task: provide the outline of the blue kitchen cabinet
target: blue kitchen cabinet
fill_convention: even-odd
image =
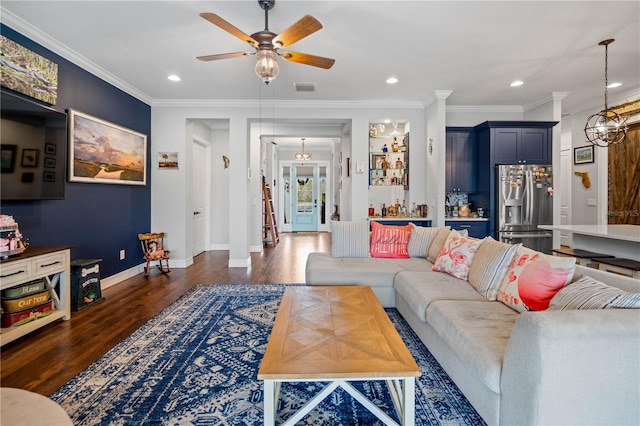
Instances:
[[[460,127],[448,127],[446,133],[446,192],[462,192],[471,193],[476,192],[476,134],[474,128]]]
[[[459,231],[466,230],[468,231],[469,236],[476,238],[483,238],[487,236],[487,229],[488,221],[480,220],[448,220],[450,221],[445,221],[445,225]]]

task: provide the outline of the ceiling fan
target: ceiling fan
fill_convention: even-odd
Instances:
[[[306,15],[278,35],[270,31],[268,27],[268,13],[275,5],[275,0],[258,0],[258,4],[265,12],[265,29],[249,36],[245,33],[214,13],[201,13],[200,16],[234,36],[250,44],[256,52],[238,52],[200,56],[196,58],[202,61],[208,61],[252,55],[256,55],[258,59],[255,69],[256,73],[267,85],[279,75],[279,68],[276,60],[278,56],[288,61],[327,69],[331,68],[335,61],[334,59],[317,56],[304,53],[289,51],[280,52],[279,49],[285,48],[321,29],[322,25],[319,21],[310,15]]]

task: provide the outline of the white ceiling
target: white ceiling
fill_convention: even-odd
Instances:
[[[620,81],[624,85],[608,91],[610,99],[621,98],[640,91],[640,1],[438,1],[278,0],[269,15],[269,29],[278,34],[303,16],[311,13],[325,28],[290,46],[292,50],[336,59],[333,69],[327,70],[280,60],[280,75],[267,89],[254,73],[255,56],[208,62],[197,61],[195,56],[251,50],[250,46],[198,16],[200,12],[213,12],[248,34],[264,29],[264,13],[256,0],[212,1],[1,1],[0,8],[2,22],[151,104],[167,100],[257,100],[266,94],[273,99],[297,101],[374,102],[429,102],[437,90],[453,90],[446,105],[530,107],[550,98],[552,92],[570,92],[563,102],[564,114],[602,105],[604,89],[604,48],[597,45],[602,39],[617,39],[609,48],[609,82]],[[316,92],[295,92],[293,83],[316,83]],[[385,83],[388,76],[396,76],[400,81],[393,86]],[[183,78],[177,84],[166,79],[172,73]],[[514,89],[508,85],[518,78],[526,83]]]

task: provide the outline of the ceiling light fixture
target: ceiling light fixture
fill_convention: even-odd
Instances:
[[[386,81],[386,83],[390,84],[394,84],[398,82],[398,79],[395,77],[389,77]]]
[[[305,138],[301,138],[302,142],[302,152],[297,152],[294,156],[295,159],[301,161],[307,161],[312,159],[312,154],[305,151],[304,142],[305,144]]]
[[[622,117],[614,111],[608,109],[608,45],[614,42],[616,39],[607,39],[599,43],[599,45],[605,46],[605,82],[604,109],[588,118],[584,130],[588,142],[599,147],[606,147],[622,143],[626,139],[627,131],[626,118]]]
[[[166,77],[171,81],[177,82],[182,80],[181,79],[179,76],[173,74]]]
[[[621,86],[623,84],[620,82],[615,82],[610,84],[606,87],[609,88],[616,88]]]
[[[276,59],[277,55],[274,51],[268,50],[259,50],[256,55],[258,59],[255,69],[256,75],[262,79],[264,83],[268,85],[272,81],[278,77],[279,73],[279,67]]]
[[[524,82],[520,80],[515,80],[517,81],[513,81],[510,85],[512,87],[516,87],[520,86],[524,84]]]

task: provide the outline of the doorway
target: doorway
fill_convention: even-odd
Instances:
[[[209,226],[208,194],[210,191],[210,170],[208,161],[210,145],[206,142],[194,137],[192,144],[192,184],[191,188],[192,192],[192,256],[196,256],[205,251],[208,243],[207,239]]]
[[[280,229],[285,232],[307,232],[328,231],[330,227],[327,200],[330,200],[329,187],[328,164],[323,163],[294,163],[282,165],[280,176],[281,181],[280,206],[281,213],[280,220]]]
[[[292,165],[292,198],[292,232],[310,231],[318,231],[318,185],[318,168],[317,164],[307,164],[303,165]]]

